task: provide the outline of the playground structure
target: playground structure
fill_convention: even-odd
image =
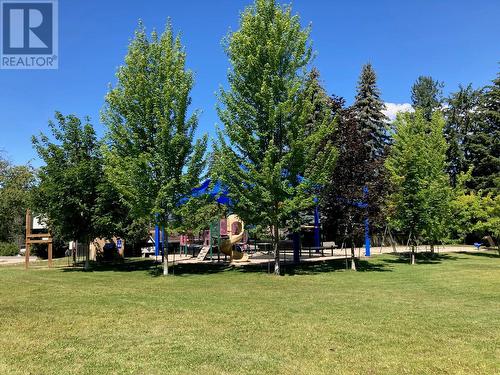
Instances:
[[[208,224],[202,235],[197,237],[192,235],[183,234],[169,238],[164,229],[158,225],[155,226],[154,237],[151,235],[149,243],[154,244],[154,256],[169,259],[169,250],[175,259],[175,249],[178,242],[179,246],[178,256],[186,258],[191,251],[191,257],[201,262],[207,259],[214,260],[214,254],[219,262],[221,254],[232,262],[247,262],[253,260],[258,247],[261,254],[266,254],[271,257],[271,240],[257,242],[257,239],[253,238],[253,255],[248,238],[248,232],[243,221],[233,213],[225,217],[215,220]],[[310,213],[305,215],[305,220],[299,231],[287,233],[288,240],[280,241],[278,245],[279,250],[283,252],[283,260],[287,262],[287,254],[291,254],[293,263],[299,263],[304,253],[311,255],[324,256],[325,249],[330,250],[331,256],[336,245],[331,243],[325,247],[322,242],[320,229],[321,225],[319,208],[317,204]],[[179,204],[185,204],[189,199],[207,195],[220,205],[231,206],[231,201],[228,190],[218,181],[214,183],[208,178],[198,187],[192,189],[191,193],[181,199]],[[370,252],[368,229],[368,222],[366,221],[366,230],[365,255],[369,256]],[[152,254],[149,246],[143,253],[143,256]],[[360,201],[361,208],[366,208],[366,204]],[[200,250],[195,254],[196,249]]]
[[[244,223],[237,215],[233,214],[225,218],[211,223],[208,230],[203,231],[203,243],[196,257],[197,260],[202,261],[208,257],[212,260],[216,249],[220,261],[220,253],[230,257],[230,261],[238,261],[243,262],[248,261],[249,257],[243,250],[247,245],[247,240],[248,236],[245,230]],[[154,239],[155,251],[155,256],[160,256],[168,246],[168,239],[164,231],[158,226],[156,226]],[[188,235],[180,235],[178,239],[179,245],[179,255],[187,255],[190,242]],[[165,251],[164,255],[169,253]]]

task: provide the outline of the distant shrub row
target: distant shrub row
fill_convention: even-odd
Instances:
[[[5,242],[0,242],[0,256],[13,256],[18,255],[19,251],[18,247],[16,244]]]

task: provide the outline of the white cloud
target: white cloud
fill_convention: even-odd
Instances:
[[[396,117],[397,113],[404,112],[414,112],[414,110],[410,103],[400,103],[402,104],[394,103],[385,103],[385,110],[381,111],[391,120],[389,121],[394,121]]]

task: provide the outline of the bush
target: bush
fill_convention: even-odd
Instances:
[[[4,242],[0,242],[0,256],[14,256],[19,254],[19,250],[16,244]]]

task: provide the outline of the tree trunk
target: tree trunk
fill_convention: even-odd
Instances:
[[[161,227],[161,239],[162,249],[163,271],[163,275],[165,276],[169,275],[168,258],[168,235],[165,230],[165,226],[163,224]]]
[[[415,265],[416,264],[415,257],[415,247],[412,243],[411,252],[411,265]]]
[[[280,275],[280,261],[278,245],[279,239],[279,229],[277,224],[275,223],[273,227],[273,241],[274,261],[275,261],[274,268],[274,274],[278,276]]]
[[[90,236],[88,236],[86,237],[85,250],[85,261],[84,270],[87,271],[90,269],[90,264],[89,260],[90,254]]]
[[[353,239],[351,237],[351,270],[356,271],[357,271],[355,259],[355,247]]]
[[[78,242],[79,241],[75,240],[73,242],[73,246],[74,246],[72,251],[73,265],[75,268],[76,266],[77,260]]]
[[[85,259],[84,270],[87,271],[88,271],[90,267],[89,262],[90,243],[90,240],[87,240],[87,243],[85,245],[86,250],[85,252],[86,254]]]
[[[430,251],[432,256],[434,256],[435,252],[434,244],[432,243],[430,246]]]
[[[168,258],[168,242],[167,244],[164,237],[163,242],[163,246],[164,260],[163,275],[165,276],[169,275]]]

